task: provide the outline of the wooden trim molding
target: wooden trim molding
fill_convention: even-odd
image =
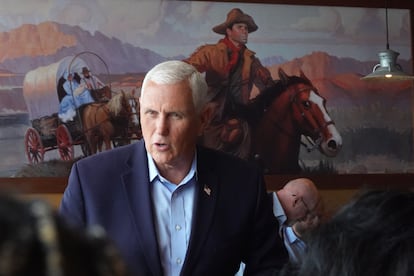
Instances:
[[[63,177],[37,177],[33,178],[19,177],[14,178],[0,178],[0,191],[4,192],[37,194],[35,193],[46,194],[62,193],[66,187],[67,183],[67,178]]]
[[[277,190],[290,180],[299,177],[306,177],[312,179],[320,191],[321,190],[357,190],[363,188],[399,189],[414,189],[414,174],[349,174],[333,175],[325,174],[323,175],[267,175],[265,179],[269,190]]]
[[[414,190],[414,174],[354,174],[332,175],[266,175],[265,178],[268,190],[277,190],[290,180],[299,177],[307,177],[313,180],[320,190],[357,190],[361,188],[401,189],[405,189]],[[32,194],[48,194],[63,193],[67,183],[67,178],[47,177],[39,177],[35,178],[0,178],[0,191],[14,192]]]

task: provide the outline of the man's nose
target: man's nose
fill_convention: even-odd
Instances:
[[[156,129],[157,133],[161,135],[164,135],[168,134],[169,127],[168,126],[168,122],[165,116],[159,116],[156,123]]]

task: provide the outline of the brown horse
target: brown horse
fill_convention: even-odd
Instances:
[[[131,125],[135,129],[139,128],[138,102],[133,93],[127,93],[122,91],[111,98],[108,102],[94,103],[85,106],[82,113],[82,122],[85,135],[85,139],[89,148],[90,154],[95,154],[98,150],[102,151],[102,143],[104,143],[106,150],[111,149],[111,141],[117,137],[119,137],[128,143],[129,143],[129,132]]]
[[[275,86],[260,93],[249,106],[252,132],[251,156],[263,166],[265,173],[271,174],[284,173],[298,173],[302,170],[298,164],[302,134],[310,140],[314,148],[318,148],[322,154],[333,158],[340,151],[342,144],[342,139],[326,109],[326,99],[321,96],[308,78],[301,71],[300,76],[289,76],[280,68],[279,75],[280,80],[276,82]]]

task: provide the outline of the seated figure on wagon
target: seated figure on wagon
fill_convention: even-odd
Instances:
[[[64,73],[64,79],[66,80],[63,84],[63,88],[66,94],[61,100],[59,108],[58,117],[64,122],[72,121],[76,115],[76,109],[83,105],[88,104],[94,102],[94,100],[90,93],[90,91],[83,86],[81,86],[76,77],[75,78],[76,73]]]
[[[73,121],[76,114],[76,109],[83,105],[95,102],[108,101],[111,97],[111,89],[106,85],[96,76],[91,74],[90,70],[86,67],[83,67],[81,73],[82,77],[76,72],[65,73],[63,77],[65,80],[62,85],[66,95],[61,100],[59,108],[58,117],[64,122]]]
[[[108,101],[111,97],[111,92],[108,86],[103,83],[98,77],[90,73],[92,72],[86,67],[83,67],[81,73],[82,75],[80,83],[80,86],[90,91],[91,95],[94,99],[96,101]]]

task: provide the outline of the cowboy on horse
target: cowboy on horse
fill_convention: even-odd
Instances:
[[[247,158],[250,138],[249,127],[245,119],[241,118],[240,110],[249,103],[253,84],[261,90],[272,86],[274,82],[268,69],[261,64],[255,53],[246,47],[249,33],[256,31],[258,27],[251,16],[236,8],[230,11],[227,15],[226,21],[216,26],[212,30],[216,33],[225,36],[217,44],[205,45],[200,47],[188,58],[184,60],[196,67],[198,71],[206,73],[206,78],[212,98],[211,103],[215,110],[211,123],[202,142],[208,146],[228,152],[243,158]]]

